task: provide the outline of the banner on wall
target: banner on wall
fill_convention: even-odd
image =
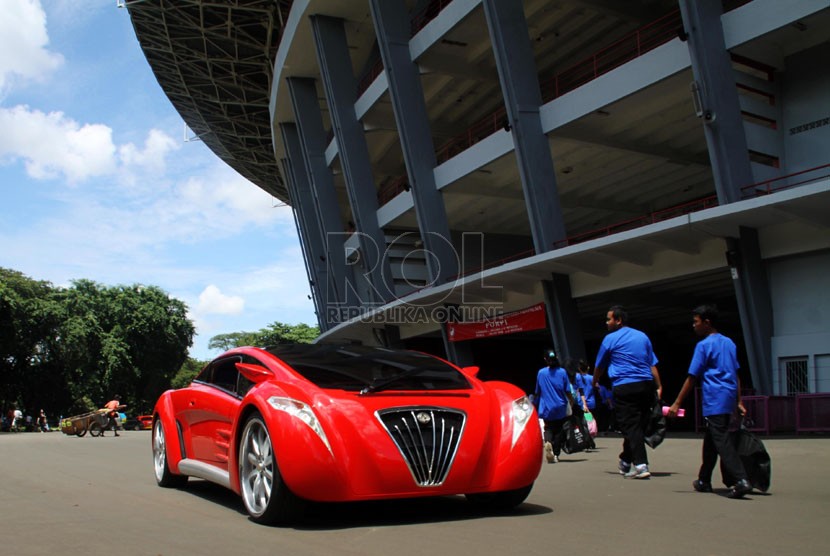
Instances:
[[[544,303],[541,303],[521,310],[503,314],[493,318],[480,321],[456,323],[452,322],[448,324],[448,332],[449,340],[453,342],[483,338],[542,329],[546,328],[546,319]]]

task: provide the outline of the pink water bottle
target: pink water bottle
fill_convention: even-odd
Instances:
[[[663,416],[667,416],[670,408],[670,406],[662,406],[662,412]],[[684,417],[685,415],[685,409],[681,408],[679,408],[677,413],[677,417]]]

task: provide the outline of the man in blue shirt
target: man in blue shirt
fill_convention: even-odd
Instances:
[[[623,449],[619,457],[619,471],[625,478],[648,479],[650,475],[644,438],[653,405],[663,392],[657,367],[658,360],[654,354],[650,340],[644,333],[628,326],[628,315],[621,306],[613,306],[606,313],[606,326],[609,332],[603,340],[597,355],[593,383],[596,388],[606,371],[611,382],[618,426],[624,435]]]
[[[728,497],[741,498],[752,489],[739,456],[729,439],[728,429],[731,416],[736,408],[743,415],[745,410],[740,397],[740,380],[737,372],[739,367],[736,355],[736,347],[733,341],[717,332],[718,312],[714,305],[702,305],[693,310],[693,326],[695,333],[703,338],[696,346],[686,379],[673,405],[669,408],[668,417],[675,417],[684,399],[694,388],[697,382],[702,382],[702,413],[706,421],[706,426],[702,454],[702,462],[697,480],[693,482],[693,488],[699,492],[712,492],[711,478],[719,454],[726,473],[735,479],[736,483],[730,486]]]
[[[561,449],[563,426],[570,413],[568,409],[573,407],[574,399],[570,390],[570,384],[567,373],[561,366],[555,353],[552,349],[546,351],[544,357],[547,366],[538,371],[534,399],[540,418],[544,420],[544,449],[546,461],[550,463],[558,463]]]

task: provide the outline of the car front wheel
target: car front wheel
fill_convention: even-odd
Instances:
[[[181,475],[176,475],[171,472],[167,463],[166,443],[164,429],[160,420],[156,420],[153,427],[152,447],[153,451],[154,471],[158,486],[169,488],[174,488],[184,486],[188,480],[187,476]]]
[[[239,449],[239,476],[241,493],[246,510],[252,520],[258,523],[267,524],[291,521],[302,514],[304,501],[292,493],[282,480],[277,465],[269,432],[260,414],[254,414],[247,420],[241,438]]]

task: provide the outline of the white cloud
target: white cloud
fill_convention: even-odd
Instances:
[[[135,173],[163,174],[166,167],[166,155],[179,147],[177,142],[164,132],[154,129],[150,130],[142,150],[131,143],[116,147],[113,141],[111,128],[103,124],[81,124],[59,112],[45,113],[20,104],[12,108],[0,108],[0,127],[4,132],[0,137],[0,158],[8,161],[23,159],[28,176],[37,179],[53,179],[63,177],[71,184],[102,176],[117,176],[120,182],[134,183],[138,178]]]
[[[180,144],[170,136],[159,130],[153,128],[148,134],[143,151],[131,143],[119,147],[119,157],[122,164],[126,167],[137,167],[156,174],[163,174],[166,168],[166,157],[169,152],[180,148]]]
[[[236,296],[230,296],[223,294],[217,286],[211,284],[206,287],[199,296],[199,303],[195,311],[201,315],[212,314],[218,314],[233,315],[240,314],[244,309],[245,301],[242,297]]]
[[[27,80],[41,80],[64,62],[62,56],[47,49],[49,39],[46,28],[46,16],[38,0],[18,0],[10,2],[3,2],[0,20],[0,96],[15,77]]]
[[[0,129],[5,130],[0,137],[0,156],[4,159],[24,159],[28,175],[38,180],[64,176],[71,184],[94,176],[106,175],[115,171],[115,147],[112,141],[112,129],[102,124],[89,124],[81,125],[59,112],[44,113],[21,105],[10,109],[0,108]]]

